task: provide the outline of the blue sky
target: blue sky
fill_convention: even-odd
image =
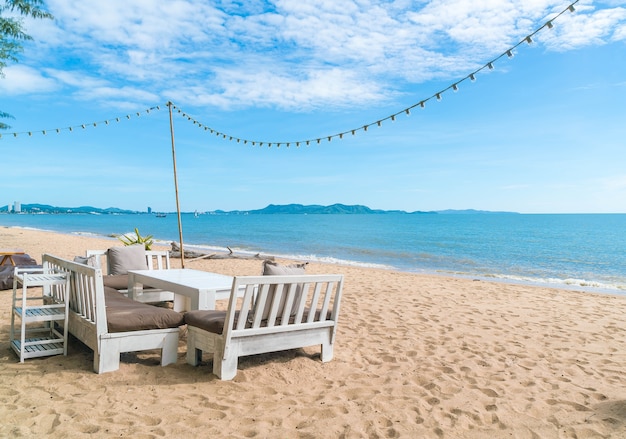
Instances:
[[[126,209],[168,211],[176,210],[168,102],[176,104],[173,114],[180,204],[183,211],[255,209],[271,204],[361,204],[378,209],[427,210],[460,209],[504,210],[531,213],[626,212],[626,1],[577,1],[574,12],[565,11],[571,2],[495,0],[477,2],[457,0],[387,1],[354,0],[214,1],[187,0],[95,1],[48,0],[46,4],[55,21],[24,21],[34,40],[26,44],[19,63],[8,65],[0,82],[0,109],[13,115],[0,139],[2,159],[1,206],[15,201],[66,206],[120,207]],[[532,44],[515,45],[554,18],[552,30],[545,27],[532,37]],[[402,112],[426,99],[425,107]],[[514,46],[513,57],[498,57]],[[482,67],[495,58],[493,71]],[[479,69],[474,82],[467,77]],[[444,89],[440,102],[433,96]],[[311,145],[295,144],[312,138]]]

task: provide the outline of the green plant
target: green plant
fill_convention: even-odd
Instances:
[[[125,234],[117,237],[117,238],[127,246],[138,244],[143,244],[146,250],[150,250],[153,243],[153,235],[147,235],[143,237],[139,234],[138,228],[134,228],[135,236],[131,234]]]

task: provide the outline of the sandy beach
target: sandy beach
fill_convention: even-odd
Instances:
[[[180,437],[339,438],[626,438],[626,297],[521,285],[312,263],[306,268],[309,273],[344,273],[345,285],[334,360],[321,364],[318,347],[241,358],[236,379],[224,383],[211,374],[210,360],[195,368],[185,363],[185,331],[181,337],[177,364],[160,368],[158,351],[123,355],[119,371],[98,375],[92,371],[93,352],[75,339],[70,341],[68,355],[26,360],[22,365],[9,346],[11,290],[0,292],[0,438],[39,437],[64,438],[81,437],[176,438]],[[113,240],[0,227],[0,248],[20,247],[40,263],[43,252],[71,259],[89,249],[104,249],[122,243]],[[261,274],[261,260],[222,259],[187,262],[186,267],[231,275]],[[180,259],[172,259],[172,266],[180,266]]]

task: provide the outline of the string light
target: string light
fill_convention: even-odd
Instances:
[[[356,132],[362,130],[367,133],[369,127],[375,123],[378,127],[382,126],[382,121],[389,119],[395,122],[395,117],[403,112],[408,116],[410,115],[410,110],[418,105],[424,109],[426,101],[435,97],[439,102],[442,98],[442,93],[451,88],[455,92],[459,90],[458,84],[468,78],[473,82],[476,81],[476,74],[485,68],[492,70],[495,68],[494,63],[504,56],[511,58],[514,56],[513,50],[525,42],[532,45],[534,35],[544,28],[553,29],[554,23],[560,16],[568,11],[574,13],[576,10],[575,6],[579,0],[576,0],[563,10],[557,14],[532,33],[524,37],[521,41],[464,78],[437,92],[433,96],[385,118],[380,119],[373,123],[363,125],[359,128],[355,128],[341,133],[322,137],[315,139],[318,145],[322,138],[327,138],[329,142],[336,136],[343,140],[343,135],[349,132],[354,136]],[[266,143],[270,147],[274,143],[279,147],[283,143],[289,147],[291,142],[261,142],[238,138],[222,133],[199,122],[169,101],[167,105],[175,109],[180,114],[195,125],[217,136],[232,141],[234,138],[239,144],[242,139],[244,144],[251,143],[254,147],[258,143],[260,147]],[[68,130],[73,133],[73,127],[53,129],[59,134],[63,130]],[[159,110],[162,108],[158,105],[145,110],[146,114],[150,114],[151,110]],[[294,142],[299,147],[302,142],[309,146],[312,139]],[[113,119],[108,119],[103,122],[108,126],[110,121],[114,120],[119,123],[121,117],[116,117]],[[32,138],[33,130],[25,132]],[[13,132],[13,138],[18,137],[19,132]],[[87,124],[78,125],[85,130]],[[135,112],[137,117],[141,117],[141,112]],[[125,119],[130,120],[132,115],[128,114]],[[47,130],[41,130],[42,135],[46,135]],[[93,127],[96,127],[98,122],[93,122]]]

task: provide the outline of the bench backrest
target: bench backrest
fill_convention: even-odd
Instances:
[[[98,336],[107,332],[107,323],[105,305],[103,278],[101,269],[70,261],[54,256],[45,253],[42,257],[42,262],[44,269],[60,271],[65,271],[70,273],[70,298],[69,303],[70,311],[76,314],[88,324],[94,325],[96,329],[95,333]]]
[[[343,275],[327,275],[238,276],[234,278],[224,329],[225,342],[228,343],[228,338],[245,333],[249,335],[256,333],[289,331],[308,326],[336,326],[340,305],[343,283]],[[267,314],[266,306],[269,302],[269,314]],[[235,324],[235,312],[239,315]]]
[[[169,251],[165,250],[161,251],[157,250],[145,250],[147,266],[149,270],[155,270],[170,269],[170,258]],[[105,263],[107,267],[107,274],[111,274],[109,266],[107,262],[107,250],[87,250],[86,255],[88,258],[94,256],[94,266],[97,268],[104,269]]]

